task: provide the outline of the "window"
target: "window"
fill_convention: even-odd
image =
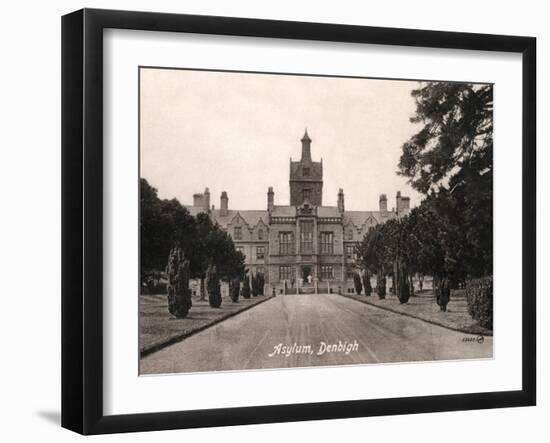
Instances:
[[[291,267],[289,266],[280,266],[279,272],[279,276],[280,280],[290,280],[291,278]]]
[[[258,246],[256,247],[256,251],[257,259],[259,260],[263,260],[265,257],[265,247],[263,246]]]
[[[265,276],[265,272],[264,267],[260,266],[261,267],[257,267],[256,271],[256,275],[261,274]]]
[[[355,249],[355,245],[346,245],[345,250],[346,248],[346,258],[351,260],[356,258]]]
[[[234,239],[237,240],[242,240],[242,228],[240,227],[234,227]]]
[[[300,247],[302,253],[309,253],[309,254],[313,253],[313,221],[300,221]]]
[[[303,201],[308,200],[311,198],[311,189],[303,189],[302,191],[303,197]]]
[[[353,240],[353,229],[350,228],[346,230],[345,235],[345,239],[348,240]]]
[[[280,254],[292,254],[293,252],[293,236],[291,232],[280,232],[279,235],[279,250]]]
[[[263,229],[259,229],[258,232],[258,238],[259,240],[263,240],[264,236],[264,234]]]
[[[306,167],[304,167],[303,170],[303,176],[309,176],[310,174],[310,169]]]
[[[324,279],[330,279],[334,278],[333,267],[332,265],[322,265],[321,268],[321,278]]]
[[[347,279],[353,279],[354,277],[355,272],[354,268],[350,267],[346,269]]]
[[[333,232],[321,232],[320,243],[321,248],[321,253],[324,254],[333,254],[334,252],[333,240],[334,238]]]

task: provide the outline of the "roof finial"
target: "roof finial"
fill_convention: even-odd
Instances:
[[[307,127],[306,127],[304,135],[301,140],[302,144],[302,156],[301,161],[307,161],[311,162],[311,153],[310,149],[311,141],[312,141],[309,136],[307,131]]]

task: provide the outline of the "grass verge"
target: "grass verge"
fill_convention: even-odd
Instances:
[[[426,322],[444,327],[451,330],[471,334],[489,336],[493,335],[493,331],[479,325],[468,313],[467,308],[467,303],[464,290],[456,290],[451,292],[451,299],[447,307],[447,312],[441,312],[436,302],[432,290],[420,292],[410,298],[407,304],[400,304],[398,298],[392,294],[387,294],[385,299],[379,299],[378,295],[374,293],[370,296],[351,294],[341,294],[342,296],[383,309],[421,320]]]
[[[194,298],[192,307],[187,317],[178,320],[168,312],[167,295],[161,295],[141,295],[139,303],[140,314],[139,319],[139,335],[140,356],[143,357],[186,338],[211,326],[272,298],[272,296],[260,296],[247,299],[239,299],[239,303],[232,303],[230,299],[225,297],[220,308],[213,308],[209,306],[208,300],[202,301]]]

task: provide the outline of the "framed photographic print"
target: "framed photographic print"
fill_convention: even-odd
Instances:
[[[63,175],[62,426],[84,434],[92,434],[535,405],[536,398],[535,75],[535,38],[234,18],[84,9],[62,17],[62,167]]]

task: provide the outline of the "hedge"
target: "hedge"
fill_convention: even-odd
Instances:
[[[466,284],[466,294],[469,314],[482,326],[491,329],[493,328],[493,279],[491,275],[486,277],[470,280]]]

